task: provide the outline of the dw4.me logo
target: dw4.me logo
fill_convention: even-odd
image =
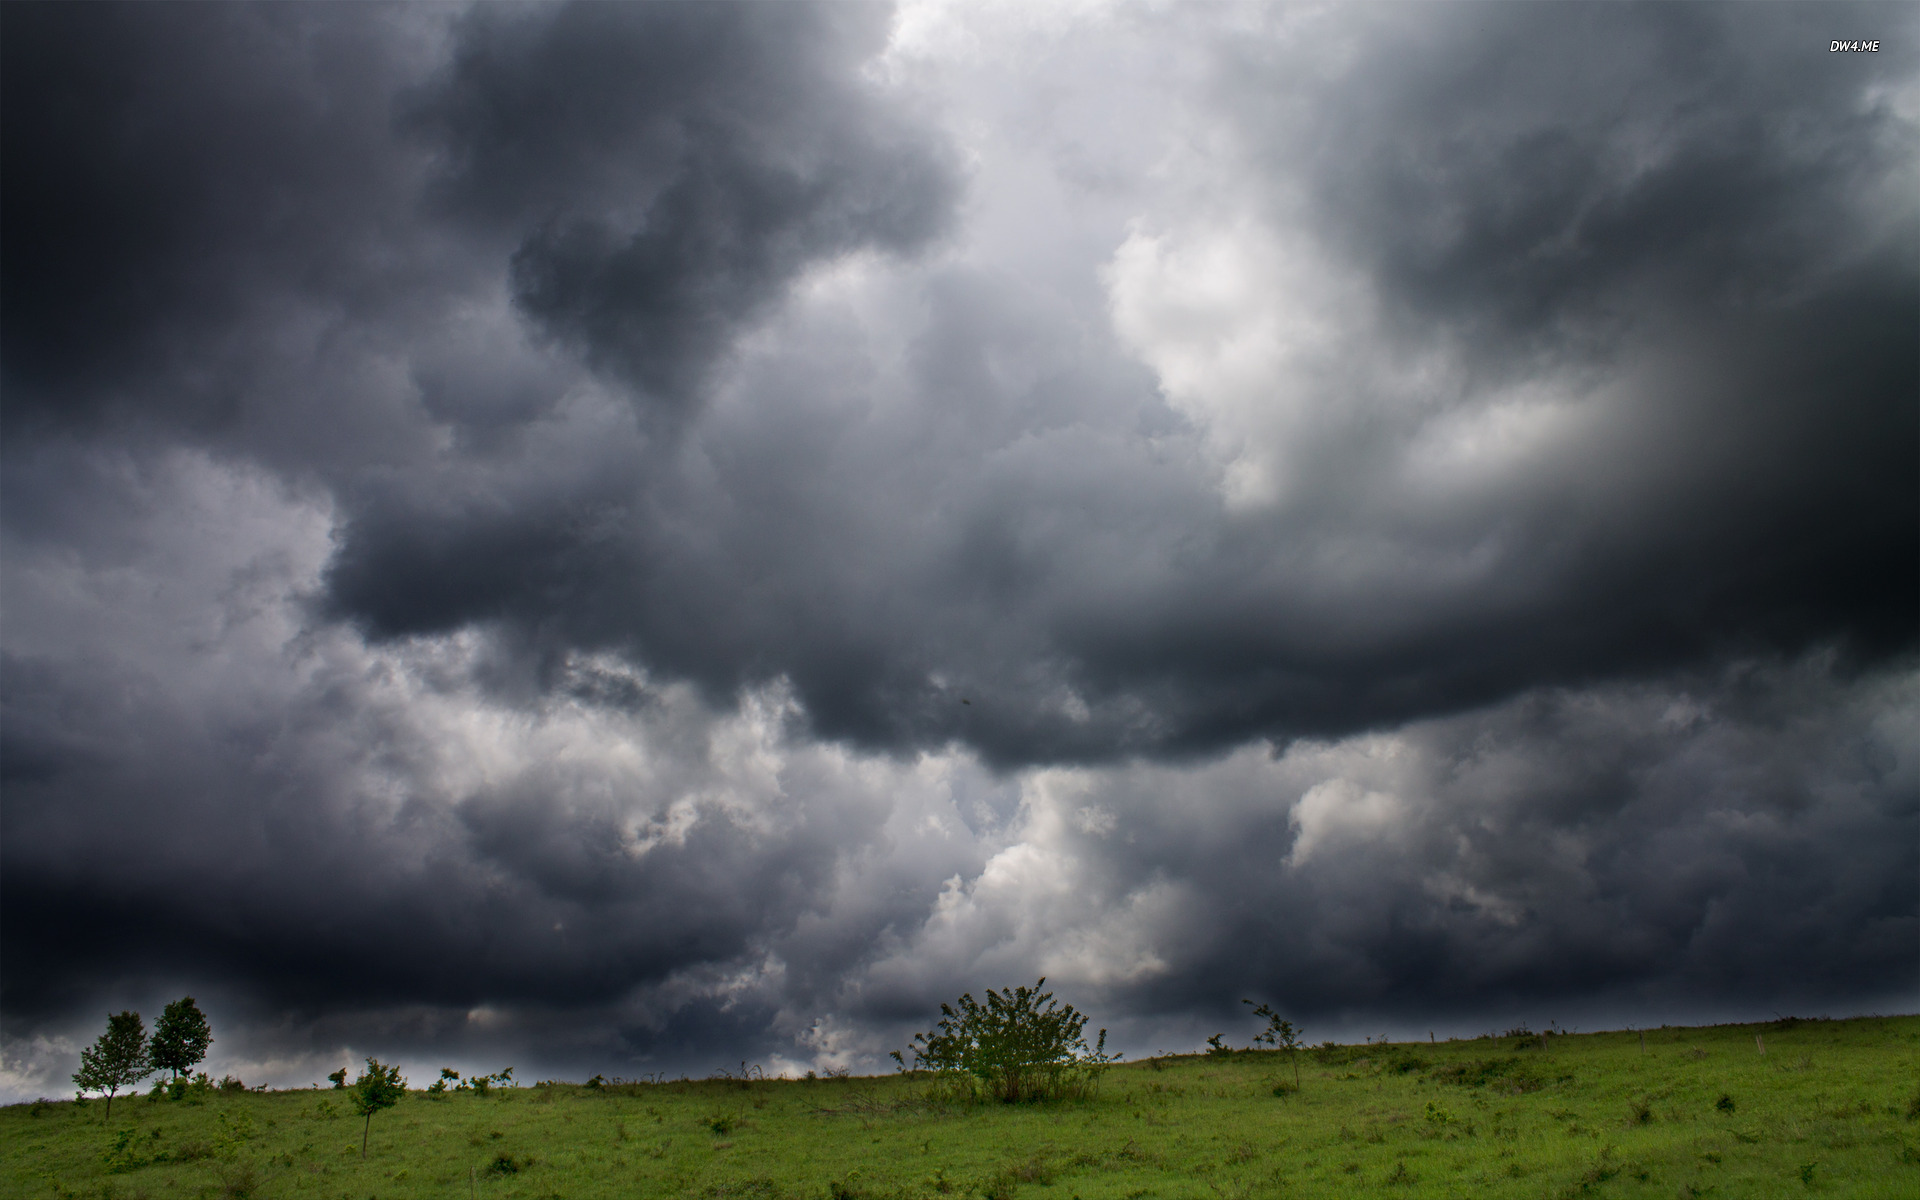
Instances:
[[[1879,52],[1881,44],[1879,39],[1864,41],[1851,41],[1835,40],[1831,42],[1830,52]]]

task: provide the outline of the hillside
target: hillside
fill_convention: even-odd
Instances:
[[[431,1097],[417,1090],[372,1120],[368,1158],[360,1159],[362,1126],[338,1091],[217,1092],[196,1102],[120,1097],[106,1126],[101,1103],[45,1102],[0,1109],[0,1189],[8,1195],[143,1200],[165,1197],[467,1198],[726,1197],[1044,1197],[1069,1200],[1283,1197],[1639,1197],[1920,1196],[1920,1016],[1653,1030],[1592,1034],[1319,1048],[1290,1065],[1280,1052],[1164,1057],[1111,1068],[1093,1100],[1015,1107],[944,1102],[930,1081],[900,1076],[810,1080],[727,1079],[590,1086],[560,1083]]]

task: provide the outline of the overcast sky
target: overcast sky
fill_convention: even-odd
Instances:
[[[195,994],[214,1022],[214,1073],[301,1085],[362,1057],[541,1077],[849,1067],[870,1071],[959,992],[1047,979],[1133,1055],[1253,1034],[1241,998],[1273,1003],[1313,1040],[1920,1008],[1920,9],[1907,5],[1177,5],[1078,3],[0,6],[0,416],[0,970],[0,1099],[59,1094],[106,1012]]]

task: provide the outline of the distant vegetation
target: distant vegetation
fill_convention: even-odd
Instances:
[[[74,1200],[155,1198],[578,1200],[671,1196],[695,1200],[979,1200],[1236,1200],[1256,1197],[1731,1198],[1920,1196],[1920,1016],[1569,1035],[1526,1031],[1441,1043],[1300,1046],[1292,1057],[1276,1046],[1106,1065],[1098,1087],[1049,1100],[1003,1103],[953,1088],[951,1074],[905,1072],[875,1078],[767,1079],[750,1066],[704,1081],[594,1081],[404,1092],[373,1139],[352,1088],[262,1092],[193,1082],[176,1103],[165,1089],[113,1105],[44,1101],[0,1109],[0,1194]],[[1038,989],[1002,995],[1002,1013],[1050,1011]],[[966,1005],[954,1005],[948,1030],[966,1030]]]
[[[157,1070],[172,1071],[176,1094],[184,1085],[180,1075],[204,1059],[212,1039],[208,1023],[190,996],[167,1005],[151,1039],[146,1034],[142,1017],[132,1010],[109,1016],[107,1030],[89,1047],[82,1051],[80,1070],[72,1077],[82,1096],[91,1091],[105,1094],[107,1115],[119,1089],[129,1088]]]

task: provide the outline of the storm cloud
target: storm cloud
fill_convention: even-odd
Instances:
[[[944,997],[1044,973],[1141,1051],[1192,1044],[1259,995],[1324,1034],[1539,1020],[1637,1021],[1910,1004],[1920,962],[1920,268],[1920,93],[1904,7],[1004,8],[925,5],[6,6],[0,43],[0,420],[0,754],[6,1087],[57,1090],[94,1009],[201,995],[235,1070],[303,1082],[352,1047],[417,1059],[511,1053],[552,1072],[870,1065]],[[1830,55],[1827,40],[1870,26],[1886,52]]]

